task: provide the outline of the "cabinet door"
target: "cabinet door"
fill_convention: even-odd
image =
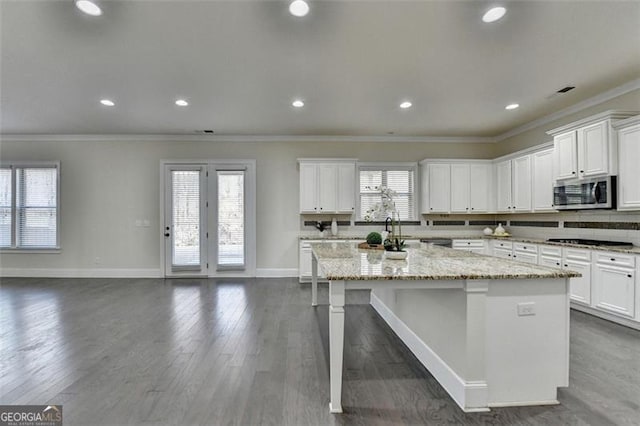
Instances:
[[[539,255],[530,253],[524,252],[514,252],[513,255],[513,259],[522,262],[533,264],[535,265],[538,264],[538,256]]]
[[[538,263],[539,265],[558,269],[562,269],[561,258],[545,256],[540,255]]]
[[[583,262],[569,259],[565,259],[564,264],[564,268],[570,270],[580,273],[583,276],[570,279],[570,297],[572,301],[584,304],[589,305],[591,301],[591,264],[588,262]]]
[[[462,213],[469,212],[470,207],[469,204],[469,196],[470,174],[469,165],[465,164],[451,164],[451,186],[450,190],[451,204],[451,212],[455,212]]]
[[[469,188],[469,197],[470,211],[476,213],[482,213],[490,211],[489,203],[491,192],[491,167],[487,164],[471,164],[469,167],[469,175],[470,179]]]
[[[300,166],[300,213],[317,213],[318,208],[317,203],[318,188],[317,185],[317,164],[309,164],[301,163]]]
[[[533,211],[552,211],[553,210],[553,149],[543,150],[532,155],[533,179],[532,191]]]
[[[512,259],[512,250],[508,249],[504,249],[496,247],[494,247],[493,252],[493,256],[506,259]]]
[[[429,190],[428,199],[429,197],[429,213],[448,213],[450,209],[450,164],[429,164],[428,168],[429,180],[428,186]]]
[[[337,194],[337,211],[344,213],[353,213],[355,210],[355,164],[339,164],[337,167],[338,175]]]
[[[640,125],[636,125],[620,130],[618,133],[619,164],[618,189],[618,210],[640,210]]]
[[[554,155],[555,159],[554,163],[555,179],[557,180],[562,179],[577,178],[577,149],[576,132],[572,131],[554,137]]]
[[[337,200],[337,166],[333,164],[320,164],[318,167],[318,211],[331,213],[336,212],[337,208],[336,202]]]
[[[513,159],[512,165],[513,169],[512,171],[513,181],[512,191],[513,203],[512,210],[519,211],[531,211],[532,193],[532,187],[531,156],[527,155]]]
[[[512,199],[511,196],[512,190],[511,167],[511,160],[507,160],[496,164],[497,207],[497,212],[511,212]]]
[[[633,269],[619,268],[607,265],[595,264],[594,291],[594,305],[598,308],[619,315],[633,318],[635,314],[635,283]]]
[[[609,121],[604,121],[578,129],[577,133],[578,149],[578,169],[579,177],[586,177],[604,175],[608,174],[609,170],[609,140],[608,133]]]
[[[312,275],[312,264],[311,266],[312,258],[312,251],[310,245],[307,243],[300,243],[299,262],[299,280],[310,279]]]

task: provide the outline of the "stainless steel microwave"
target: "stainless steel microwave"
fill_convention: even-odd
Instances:
[[[616,209],[616,176],[608,176],[606,177],[588,179],[572,180],[556,183],[553,190],[554,208],[558,210],[599,209]]]

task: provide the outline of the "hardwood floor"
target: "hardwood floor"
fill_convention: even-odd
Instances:
[[[0,293],[0,404],[64,404],[64,425],[301,425],[472,424],[581,425],[638,424],[640,420],[640,332],[572,311],[570,388],[560,390],[560,406],[493,409],[490,413],[464,414],[368,304],[368,292],[349,292],[347,302],[345,358],[343,416],[328,413],[328,306],[310,307],[310,285],[299,285],[295,279],[206,280],[114,279],[2,279]],[[328,301],[326,286],[320,286],[320,303]]]

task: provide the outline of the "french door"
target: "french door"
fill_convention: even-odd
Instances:
[[[184,162],[176,164],[167,163],[163,164],[163,207],[164,233],[163,255],[165,276],[255,276],[255,162],[241,163],[210,162],[201,164]]]

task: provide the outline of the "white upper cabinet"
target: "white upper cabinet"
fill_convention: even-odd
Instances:
[[[300,213],[323,213],[327,214],[336,213],[349,214],[355,212],[355,160],[307,159],[299,159],[300,167]]]
[[[554,137],[555,161],[555,177],[557,180],[575,178],[577,177],[577,141],[576,132],[573,131]]]
[[[533,210],[537,212],[548,211],[554,211],[553,204],[553,166],[554,150],[551,148],[532,154],[532,189],[533,193],[532,198]]]
[[[470,170],[468,164],[451,164],[451,187],[450,191],[451,197],[451,212],[458,213],[467,213],[470,209],[469,205],[470,185]]]
[[[619,122],[620,126],[616,126],[617,132],[619,155],[618,194],[617,210],[640,210],[640,116]]]
[[[469,212],[473,213],[484,212],[488,212],[492,210],[491,198],[493,193],[492,188],[492,168],[491,164],[476,164],[474,163],[469,165]]]
[[[422,163],[421,167],[422,179],[422,214],[439,213],[485,213],[490,211],[492,205],[491,200],[492,192],[492,164],[487,161],[466,162],[451,160],[451,162]]]
[[[532,181],[531,156],[525,155],[512,160],[512,207],[511,211],[523,212],[532,210]]]
[[[512,204],[512,187],[511,164],[511,160],[505,160],[496,164],[496,201],[497,205],[496,207],[498,212],[511,212]]]
[[[617,139],[611,125],[618,120],[630,117],[637,114],[637,112],[621,111],[609,111],[589,117],[546,132],[554,137],[555,157],[554,165],[555,179],[559,180],[575,178],[584,178],[611,175],[616,175],[618,171],[617,153],[618,149]]]
[[[427,211],[423,213],[448,213],[450,209],[450,189],[451,185],[450,174],[450,164],[443,164],[435,163],[426,165],[428,180],[428,194],[425,195],[428,197]]]

